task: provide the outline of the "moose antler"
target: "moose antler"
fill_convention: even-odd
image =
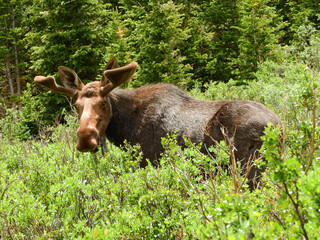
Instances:
[[[67,88],[57,85],[57,84],[54,77],[52,76],[45,77],[41,76],[36,76],[34,79],[35,82],[40,85],[50,89],[51,90],[55,92],[64,94],[73,98],[76,96],[77,92],[77,90],[72,88]]]
[[[135,71],[137,67],[137,62],[133,62],[123,67],[105,70],[103,73],[102,85],[104,85],[101,89],[102,93],[105,94],[109,93],[112,90],[120,85],[131,77]]]

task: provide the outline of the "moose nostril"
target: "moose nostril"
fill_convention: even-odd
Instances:
[[[96,137],[98,136],[98,132],[95,128],[91,127],[86,127],[88,128],[79,128],[77,132],[78,137]]]
[[[96,129],[91,127],[88,127],[84,129],[79,129],[77,132],[77,137],[78,137],[77,141],[77,145],[76,148],[80,151],[91,151],[95,149],[98,145],[98,133]]]

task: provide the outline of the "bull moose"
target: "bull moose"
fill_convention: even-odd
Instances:
[[[57,85],[53,76],[36,76],[34,80],[37,84],[48,88],[55,92],[61,93],[71,97],[75,100],[75,106],[79,115],[79,127],[77,131],[77,143],[76,148],[80,151],[95,151],[98,145],[102,147],[102,152],[106,151],[106,137],[118,147],[126,140],[132,144],[140,144],[144,157],[149,159],[155,165],[163,149],[160,139],[175,130],[179,144],[184,145],[183,135],[187,137],[194,143],[202,143],[202,146],[211,146],[217,141],[224,140],[226,135],[234,143],[235,157],[244,166],[255,152],[262,144],[261,136],[269,122],[276,125],[281,123],[279,117],[261,103],[246,100],[230,101],[208,101],[195,99],[174,85],[161,83],[143,86],[134,90],[114,89],[131,78],[137,67],[137,63],[133,62],[123,67],[118,67],[118,62],[115,57],[108,61],[104,69],[101,81],[95,81],[84,85],[74,70],[61,66],[57,68],[64,87]],[[248,180],[252,182],[259,171],[257,169],[250,174]],[[148,161],[143,160],[140,167],[145,167]],[[206,153],[206,147],[201,150]]]

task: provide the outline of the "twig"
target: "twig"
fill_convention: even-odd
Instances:
[[[172,163],[169,157],[168,159],[170,164],[172,168],[175,172],[178,177],[183,184],[184,187],[187,191],[190,196],[191,196],[190,190],[188,188],[185,184],[180,175],[173,164]]]
[[[287,194],[295,209],[295,211],[298,216],[300,222],[300,226],[303,232],[303,234],[306,240],[310,239],[309,238],[305,229],[304,225],[305,223],[301,215],[299,210],[298,197],[298,189],[296,185],[295,185],[297,193],[297,194],[296,198],[297,202],[295,202],[288,190],[287,185],[285,182],[286,181],[282,181],[283,186],[284,184],[285,189],[285,193]]]
[[[15,179],[8,183],[6,187],[4,189],[1,195],[0,200],[3,200],[5,192],[7,191],[14,182],[18,180],[19,177]]]
[[[187,191],[190,197],[191,196],[193,195],[190,192],[190,191],[183,180],[182,180],[181,176],[174,165],[173,164],[170,159],[169,157],[168,160],[172,168],[175,172],[182,183],[184,187]],[[208,221],[212,221],[209,219],[208,219],[205,213],[204,206],[200,198],[198,199],[200,206],[198,207],[201,212],[206,220]],[[188,177],[184,174],[183,174],[186,179],[192,188],[193,192],[194,190],[197,195],[200,195],[200,193],[193,185]]]
[[[300,227],[303,232],[304,237],[306,240],[310,239],[309,238],[304,226],[305,223],[301,214],[299,210],[298,197],[298,195],[296,197],[297,202],[295,202],[295,201],[289,192],[286,182],[282,180],[283,181],[281,181],[284,186],[284,188],[283,188],[278,184],[271,179],[270,179],[276,187],[277,187],[287,195],[292,203],[294,207],[296,213],[298,217],[300,223]],[[296,185],[295,185],[297,193],[298,194],[298,189]]]
[[[282,217],[279,217],[277,213],[273,210],[271,211],[271,215],[275,217],[284,229],[287,229],[285,222],[284,223],[283,219],[280,218]]]

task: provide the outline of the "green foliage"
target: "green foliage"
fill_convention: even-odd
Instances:
[[[23,107],[21,111],[21,124],[26,127],[29,131],[30,135],[34,136],[40,134],[40,131],[44,129],[48,125],[50,126],[63,120],[62,116],[68,107],[70,108],[71,103],[71,99],[69,99],[65,96],[51,92],[47,92],[35,95],[35,90],[29,83],[27,86],[27,90],[25,90],[23,95],[21,99],[23,104]]]
[[[8,54],[12,63],[13,36],[17,38],[19,47],[24,46],[22,53],[24,76],[31,82],[35,73],[40,75],[55,74],[57,65],[66,65],[76,70],[82,78],[93,80],[99,77],[108,58],[115,55],[123,65],[133,60],[138,62],[139,68],[133,85],[164,81],[195,88],[190,92],[195,96],[204,99],[246,99],[262,102],[278,114],[283,121],[283,128],[267,128],[263,139],[264,143],[260,152],[265,161],[253,163],[258,167],[266,167],[261,188],[250,193],[238,165],[234,163],[230,169],[225,167],[230,161],[230,149],[223,141],[208,149],[208,156],[200,152],[201,146],[195,146],[186,139],[185,147],[178,146],[174,133],[161,141],[165,150],[160,161],[161,167],[140,168],[139,163],[143,156],[139,146],[131,146],[125,142],[121,150],[109,144],[106,156],[89,153],[80,153],[75,150],[78,119],[63,109],[71,104],[68,98],[48,92],[40,94],[38,89],[28,84],[22,98],[23,107],[20,112],[6,107],[6,114],[0,121],[0,237],[4,239],[71,239],[110,239],[127,238],[138,239],[266,239],[317,238],[320,230],[319,213],[320,204],[319,151],[319,71],[319,6],[312,1],[289,2],[283,1],[142,1],[138,4],[132,1],[12,1],[1,1],[0,7],[1,19],[9,17],[11,6],[17,15],[18,27],[6,34],[4,21],[0,22],[1,53]],[[1,86],[6,86],[5,77],[0,76]]]
[[[263,153],[267,162],[268,170],[267,174],[274,186],[280,190],[280,204],[277,208],[275,213],[281,224],[287,228],[286,224],[291,224],[294,222],[299,225],[299,229],[293,230],[299,232],[307,239],[310,235],[315,236],[315,233],[310,229],[319,229],[318,223],[313,221],[307,226],[309,215],[313,215],[312,207],[307,210],[310,202],[315,201],[314,198],[306,197],[306,190],[305,185],[301,185],[302,179],[307,180],[314,177],[313,173],[307,174],[311,171],[317,171],[319,164],[318,160],[320,141],[318,132],[320,127],[318,123],[319,115],[319,73],[310,71],[304,71],[305,85],[299,89],[296,103],[300,105],[299,110],[302,115],[297,114],[295,119],[296,123],[289,121],[287,128],[282,131],[279,127],[273,131],[270,127],[266,129],[266,134],[262,139],[264,142],[262,147]],[[292,218],[289,223],[282,222],[283,216],[280,210],[283,203],[290,204],[294,210],[291,214]],[[319,181],[316,177],[313,181]],[[315,193],[318,190],[314,189]]]
[[[295,2],[261,0],[257,1],[242,0],[214,1],[141,1],[137,3],[128,0],[116,1],[89,0],[73,1],[52,1],[48,2],[24,0],[23,1],[7,0],[2,2],[0,12],[1,23],[0,30],[1,52],[9,56],[10,64],[14,63],[13,47],[18,46],[21,73],[31,81],[35,73],[44,75],[55,73],[58,65],[65,65],[76,70],[82,78],[93,80],[98,76],[108,57],[115,55],[125,64],[132,59],[137,60],[140,66],[140,72],[134,85],[163,81],[193,86],[194,82],[204,84],[214,80],[226,82],[231,78],[240,80],[253,79],[258,65],[267,59],[276,57],[272,50],[282,42],[288,45],[300,43],[302,28],[307,27],[319,31],[319,5],[313,1],[307,0]],[[11,28],[13,16],[16,22],[15,27]]]
[[[243,80],[249,80],[254,79],[258,64],[263,62],[272,55],[272,51],[276,48],[278,41],[282,34],[280,30],[283,26],[280,17],[276,14],[274,6],[269,6],[272,1],[266,0],[256,1],[246,0],[248,1],[243,1],[239,4],[240,20],[239,26],[234,26],[239,30],[240,34],[238,43],[239,51],[239,57],[233,61],[239,66],[237,70],[235,68],[237,78]]]
[[[295,4],[292,2],[287,2],[285,7],[286,11],[284,11],[289,24],[288,28],[287,35],[291,35],[291,39],[289,40],[297,40],[298,37],[299,39],[299,29],[303,26],[310,25],[316,27],[317,30],[319,30],[320,17],[319,13],[320,11],[320,7],[318,3],[314,1],[307,0],[303,0],[298,3],[300,4]]]
[[[161,160],[161,168],[149,167],[142,169],[138,167],[142,156],[138,146],[134,147],[125,144],[126,151],[121,151],[110,144],[108,154],[102,158],[89,153],[80,153],[75,151],[75,127],[76,118],[69,116],[65,126],[61,125],[55,130],[51,138],[40,142],[30,141],[7,145],[1,137],[0,212],[0,227],[1,238],[70,238],[97,239],[112,239],[124,236],[131,238],[164,239],[180,239],[235,238],[239,239],[256,238],[301,237],[300,224],[296,217],[294,206],[282,191],[272,187],[273,183],[269,181],[266,188],[250,192],[245,187],[235,194],[231,178],[224,171],[212,176],[215,161],[199,152],[198,148],[187,142],[187,148],[183,149],[177,145],[174,135],[162,140],[165,151]],[[316,236],[319,225],[317,211],[319,203],[318,188],[318,167],[311,169],[308,175],[298,178],[299,200],[299,209],[309,220],[305,227],[310,237]],[[264,155],[271,163],[275,157],[274,146],[278,144],[280,129],[274,130],[269,129],[265,138],[265,148],[271,153]],[[291,172],[300,168],[289,162],[283,162],[281,169],[286,172],[278,178],[272,177],[273,181],[284,180],[289,184],[290,179],[297,179],[297,175]],[[271,168],[266,174],[279,174]],[[203,170],[209,177],[200,174]],[[221,153],[220,148],[212,152]],[[275,156],[282,156],[280,152]]]
[[[30,134],[29,129],[27,126],[21,123],[21,117],[22,119],[21,112],[20,112],[16,110],[8,108],[4,108],[6,112],[4,117],[0,119],[1,138],[5,138],[9,141],[18,140],[24,140],[28,139]]]
[[[310,229],[316,229],[316,232],[320,230],[319,220],[318,222],[317,220],[319,216],[319,212],[320,206],[319,207],[320,199],[320,192],[319,185],[320,181],[319,176],[319,166],[318,164],[314,165],[314,169],[307,174],[309,175],[303,175],[299,180],[297,186],[298,184],[299,193],[301,197],[301,202],[303,202],[304,208],[309,210],[306,212],[308,221],[306,223],[306,227],[309,231],[313,231]],[[316,237],[316,235],[313,236]]]
[[[194,79],[200,83],[207,83],[211,81],[220,81],[224,82],[234,77],[232,69],[235,67],[232,61],[239,56],[238,45],[238,41],[240,34],[237,28],[240,16],[239,15],[239,10],[236,1],[231,0],[227,1],[219,0],[213,1],[204,1],[199,7],[199,9],[195,8],[192,23],[194,26],[193,40],[189,49],[189,59],[193,59],[194,73]]]

